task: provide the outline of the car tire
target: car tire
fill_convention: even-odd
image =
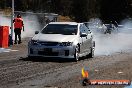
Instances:
[[[91,58],[95,57],[94,56],[95,45],[95,41],[93,41],[92,46],[90,50],[89,57]]]
[[[28,59],[32,59],[34,57],[32,56],[28,56]]]
[[[28,56],[28,59],[32,59],[39,58],[37,56]]]
[[[90,50],[89,57],[92,58],[94,57],[94,48],[91,48]]]
[[[76,46],[75,51],[74,57],[74,61],[77,62],[79,59],[79,46]]]
[[[28,56],[28,59],[31,60],[36,60],[40,58],[41,57],[35,56]]]

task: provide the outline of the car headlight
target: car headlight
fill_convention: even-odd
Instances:
[[[36,40],[31,40],[31,44],[34,45],[38,45],[38,41]]]
[[[73,42],[63,42],[58,44],[60,45],[58,46],[72,46],[73,44]]]

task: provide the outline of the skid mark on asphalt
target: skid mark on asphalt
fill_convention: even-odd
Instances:
[[[10,49],[0,48],[0,53],[7,52],[7,53],[12,51],[15,52],[20,50],[14,50]]]

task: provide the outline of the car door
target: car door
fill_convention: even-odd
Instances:
[[[81,54],[86,52],[87,48],[87,44],[88,46],[87,41],[87,36],[85,37],[81,37],[81,34],[87,33],[87,29],[84,27],[87,27],[83,25],[85,24],[81,24],[80,27],[80,42],[81,40],[80,47],[80,52]]]
[[[86,47],[85,45],[86,51],[90,53],[92,45],[92,41],[93,37],[91,31],[91,30],[86,27],[85,26],[87,34],[86,41]]]
[[[83,52],[90,52],[91,47],[92,43],[92,37],[91,32],[84,24],[83,26],[84,31],[85,29],[85,33],[88,35],[83,39],[85,39],[84,44],[85,51]]]

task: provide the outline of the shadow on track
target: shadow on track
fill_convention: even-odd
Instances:
[[[22,57],[18,60],[28,61],[37,62],[50,62],[63,63],[67,63],[72,62],[72,59],[62,58],[51,58],[47,57],[49,58],[43,57],[36,57],[30,58],[26,57]]]
[[[51,58],[47,57],[49,58],[43,57],[35,57],[31,58],[27,57],[20,57],[20,59],[18,60],[26,61],[39,62],[50,62],[63,63],[69,63],[76,62],[72,59],[64,58]],[[82,57],[78,59],[80,60],[77,62],[79,62],[86,59],[86,57]],[[88,59],[90,59],[89,57]]]

